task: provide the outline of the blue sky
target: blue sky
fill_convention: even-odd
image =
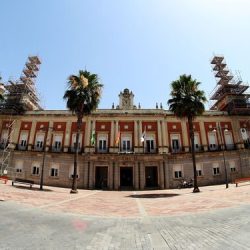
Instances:
[[[250,80],[250,26],[250,1],[246,0],[82,0],[1,0],[0,30],[1,34],[0,45],[0,73],[4,81],[8,81],[9,77],[18,78],[29,55],[39,55],[42,61],[37,81],[37,89],[41,96],[41,104],[47,109],[67,109],[62,97],[66,88],[67,77],[71,74],[76,74],[79,69],[85,69],[98,74],[104,87],[100,108],[111,108],[113,102],[118,105],[118,94],[125,88],[132,90],[135,95],[135,104],[141,103],[142,108],[154,108],[156,102],[162,102],[166,110],[170,91],[170,83],[184,73],[189,74],[202,83],[201,88],[206,92],[207,98],[216,85],[215,79],[211,71],[210,60],[214,54],[223,54],[231,71],[240,70],[242,77],[246,82]]]

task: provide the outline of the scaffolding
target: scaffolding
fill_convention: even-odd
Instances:
[[[16,81],[11,80],[4,86],[6,91],[6,97],[5,101],[1,104],[0,109],[2,114],[6,114],[17,115],[22,114],[26,111],[40,110],[42,109],[39,104],[39,99],[35,87],[35,82],[41,61],[37,56],[29,56],[21,75],[20,79]]]
[[[15,149],[15,145],[12,142],[12,138],[14,133],[15,123],[15,115],[20,115],[27,111],[40,110],[42,109],[39,104],[39,100],[35,87],[35,82],[41,61],[37,56],[29,56],[21,75],[20,79],[16,81],[10,80],[5,85],[1,84],[1,91],[4,93],[5,90],[5,96],[4,100],[0,104],[0,114],[6,115],[8,117],[7,136],[4,140],[1,137],[0,146],[0,175],[7,175],[11,178],[13,178],[15,173],[13,167],[9,166],[12,151]]]
[[[248,84],[244,84],[239,73],[235,77],[228,68],[223,56],[218,55],[213,57],[211,61],[212,69],[216,78],[217,84],[215,88],[212,92],[209,99],[213,102],[209,110],[215,110],[226,111],[232,115],[246,115],[250,114],[250,94],[247,94],[246,91],[249,87]]]
[[[14,170],[14,168],[9,166],[10,159],[11,155],[12,150],[13,152],[14,147],[12,143],[12,139],[14,132],[15,124],[15,120],[9,120],[7,124],[8,130],[7,128],[7,133],[8,137],[3,140],[1,140],[0,147],[1,151],[0,158],[1,156],[0,167],[0,176],[4,175],[8,175],[11,178],[13,178],[15,173]]]

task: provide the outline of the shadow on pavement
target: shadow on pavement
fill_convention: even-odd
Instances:
[[[38,187],[33,187],[31,188],[27,186],[23,186],[19,185],[21,186],[14,184],[16,185],[12,187],[15,188],[20,189],[24,189],[32,191],[48,192],[52,192],[54,191],[50,189],[46,189],[40,190],[40,188]]]
[[[167,198],[177,196],[179,196],[179,194],[174,194],[174,193],[172,194],[135,194],[127,196],[127,197],[134,198],[155,198],[153,199],[158,198]]]

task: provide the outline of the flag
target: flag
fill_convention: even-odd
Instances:
[[[95,144],[96,139],[95,130],[92,130],[91,139],[91,146],[94,146]]]
[[[144,142],[146,137],[146,129],[144,127],[144,131],[141,136],[141,142]]]
[[[120,140],[120,131],[118,131],[118,133],[116,137],[115,144],[116,145],[118,145]]]

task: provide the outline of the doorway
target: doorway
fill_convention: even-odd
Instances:
[[[120,170],[120,187],[133,187],[133,167],[121,167]]]
[[[96,167],[95,178],[95,188],[100,189],[107,189],[108,185],[108,167],[104,167],[102,166],[100,167]]]
[[[149,167],[145,167],[145,183],[147,188],[153,188],[158,187],[158,174],[157,167],[155,166],[151,166]]]

